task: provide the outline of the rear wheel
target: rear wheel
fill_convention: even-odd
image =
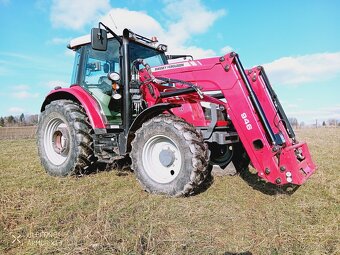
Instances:
[[[75,174],[82,174],[90,166],[94,163],[95,159],[93,149],[93,141],[91,136],[92,128],[84,111],[77,103],[67,100],[57,100],[50,103],[40,115],[37,133],[37,139],[38,151],[41,161],[41,162],[47,173],[54,176],[63,176]]]
[[[202,136],[198,133],[194,127],[178,117],[171,115],[160,115],[143,124],[141,128],[135,133],[135,138],[132,143],[131,160],[132,158],[132,168],[135,172],[137,178],[147,192],[165,194],[173,196],[189,195],[195,192],[203,182],[211,171],[211,167],[208,163],[209,158],[207,146],[204,144]]]

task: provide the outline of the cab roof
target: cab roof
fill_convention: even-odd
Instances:
[[[156,37],[152,37],[152,39],[150,39],[132,32],[133,31],[128,30],[129,32],[130,39],[131,39],[137,42],[162,51],[167,51],[167,46],[163,44],[160,44],[156,45],[157,42],[158,44],[158,41]],[[92,35],[88,34],[71,40],[67,47],[70,49],[75,50],[80,46],[85,45],[91,43],[91,36]],[[108,32],[107,37],[109,39],[115,37],[111,34],[109,33]],[[117,36],[122,37],[122,34]]]
[[[91,43],[91,35],[89,34],[75,38],[71,40],[67,47],[70,49],[74,50],[78,48],[80,46]],[[110,34],[107,34],[108,39],[109,38],[113,38],[114,37]]]

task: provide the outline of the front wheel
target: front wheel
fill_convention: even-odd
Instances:
[[[212,167],[208,164],[209,158],[207,146],[204,144],[202,136],[198,133],[194,127],[178,117],[171,115],[160,115],[143,124],[141,128],[135,133],[135,138],[132,143],[131,157],[132,161],[132,168],[135,172],[137,178],[147,192],[162,194],[173,196],[189,195],[195,192],[207,177]]]

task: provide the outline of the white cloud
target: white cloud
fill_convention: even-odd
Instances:
[[[295,57],[284,57],[276,60],[270,63],[264,64],[264,68],[265,68],[267,72],[269,77],[273,84],[301,84],[309,82],[328,80],[337,76],[340,76],[340,51],[335,53],[321,53],[301,56]]]
[[[47,44],[57,45],[64,44],[66,45],[67,44],[70,42],[71,38],[64,38],[57,37],[53,38],[51,40],[47,41]]]
[[[51,89],[52,89],[59,86],[62,87],[69,87],[70,84],[64,81],[54,80],[56,81],[51,81],[47,82],[47,87]]]
[[[205,33],[213,24],[216,20],[225,14],[225,11],[222,9],[214,11],[209,10],[198,0],[170,1],[164,0],[165,6],[163,10],[164,15],[168,22],[167,24],[161,24],[156,20],[144,12],[131,11],[127,9],[123,9],[117,8],[113,9],[100,20],[120,35],[123,28],[128,28],[137,33],[148,37],[157,36],[160,42],[169,45],[169,54],[187,54],[192,55],[196,58],[210,57],[216,55],[216,52],[211,49],[205,49],[194,46],[191,46],[189,42],[193,35]]]
[[[24,99],[37,98],[39,95],[39,93],[34,93],[30,92],[30,86],[29,86],[25,84],[20,84],[11,87],[14,92],[10,93],[11,96],[17,99]]]
[[[29,55],[25,53],[24,54],[17,52],[0,52],[0,75],[12,75],[17,73],[17,70],[23,70],[33,72],[38,72],[42,75],[54,76],[59,75],[57,76],[65,75],[65,71],[72,70],[72,61],[66,62],[64,56],[60,55],[54,57],[54,61],[51,61],[51,57],[45,57],[34,55]],[[2,56],[3,56],[5,60],[1,60]]]
[[[39,93],[32,93],[26,90],[21,90],[23,91],[20,91],[12,93],[12,95],[14,98],[21,99],[36,98],[39,96]]]
[[[216,11],[207,10],[200,0],[180,0],[170,1],[165,1],[166,5],[163,11],[170,21],[167,31],[167,39],[170,45],[176,46],[185,44],[192,35],[205,33],[213,24],[216,20],[225,14],[225,10],[221,9]]]
[[[89,0],[85,1],[81,0],[71,0],[73,1],[65,0],[52,0],[50,19],[54,27],[65,27],[71,29],[78,30],[83,28],[87,24],[93,23],[98,20],[100,16],[101,16],[111,8],[108,0]]]
[[[195,59],[199,59],[204,58],[216,56],[216,52],[214,50],[210,49],[205,49],[194,46],[187,46],[189,47],[182,46],[178,46],[176,47],[171,50],[170,48],[169,54],[174,53],[172,54],[187,55],[192,55]],[[182,61],[181,57],[179,60],[180,61]]]
[[[54,27],[64,27],[77,30],[81,29],[88,24],[94,24],[99,20],[110,27],[111,29],[120,34],[124,28],[128,28],[137,33],[148,37],[157,36],[162,43],[169,45],[169,54],[190,54],[197,58],[214,56],[217,53],[211,49],[205,49],[192,46],[189,42],[193,35],[205,33],[213,24],[217,19],[226,14],[225,10],[221,9],[217,10],[208,10],[204,4],[199,0],[174,0],[176,1],[163,0],[164,6],[162,11],[167,22],[166,24],[162,24],[146,13],[142,11],[134,11],[123,8],[113,8],[104,16],[102,14],[111,8],[108,0],[90,1],[85,1],[77,0],[73,1],[61,0],[53,0],[51,10],[50,18]],[[50,43],[62,43],[64,38],[53,38]]]
[[[322,107],[318,109],[304,110],[298,110],[290,109],[288,108],[286,112],[289,117],[295,117],[300,121],[306,121],[309,123],[315,123],[316,119],[319,121],[326,121],[330,119],[335,119],[340,120],[340,105],[336,105],[334,106],[326,107]]]
[[[32,56],[30,56],[23,54],[15,52],[0,52],[0,56],[1,55],[5,57],[8,57],[21,59],[23,60],[32,61],[36,59]]]
[[[8,109],[8,112],[12,114],[19,114],[24,112],[25,110],[23,108],[19,107],[12,107]]]
[[[220,53],[225,55],[226,54],[230,52],[234,51],[232,47],[228,45],[224,46],[222,49],[221,47]]]
[[[124,28],[128,28],[135,32],[144,36],[149,37],[165,33],[160,24],[156,20],[150,16],[143,12],[131,11],[127,9],[115,8],[110,10],[108,14],[107,14],[100,20],[106,25],[107,25],[114,31],[118,34],[121,34]]]

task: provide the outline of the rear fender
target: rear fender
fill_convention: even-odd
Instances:
[[[106,129],[105,125],[106,119],[102,117],[101,113],[101,109],[99,105],[95,99],[85,90],[81,86],[73,85],[69,88],[62,88],[53,90],[48,94],[43,103],[41,108],[41,112],[45,110],[46,105],[53,101],[58,100],[65,99],[74,101],[80,104],[85,110],[93,129]]]

